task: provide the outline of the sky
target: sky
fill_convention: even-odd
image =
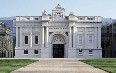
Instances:
[[[61,6],[61,7],[65,8],[66,15],[69,15],[70,12],[76,12],[74,13],[78,16],[101,16],[107,18],[112,18],[116,19],[116,0],[0,0],[0,17],[4,17],[19,16],[41,16],[43,11],[45,10],[49,13],[47,14],[51,14],[52,13],[52,9],[58,4],[62,5]]]

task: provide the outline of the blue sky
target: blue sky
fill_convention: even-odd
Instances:
[[[59,3],[60,5],[65,8],[66,12],[66,15],[70,15],[68,14],[73,11],[78,16],[100,16],[108,18],[116,18],[116,0],[59,0],[59,1],[58,3],[58,0],[0,0],[0,17],[4,17],[17,16],[40,16],[45,9],[50,15],[52,9]]]

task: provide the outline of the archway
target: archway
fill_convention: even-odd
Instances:
[[[53,54],[53,58],[64,58],[65,50],[65,40],[63,36],[64,35],[59,34],[55,34],[57,35],[54,35],[52,42],[52,46],[53,50],[52,52]]]

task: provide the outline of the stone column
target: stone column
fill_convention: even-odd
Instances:
[[[18,47],[18,40],[19,42],[18,37],[18,27],[16,27],[16,47]]]
[[[72,48],[72,31],[70,26],[69,29],[69,47]]]
[[[101,49],[101,27],[98,27],[98,48]]]
[[[22,27],[20,27],[20,47],[22,47],[22,42],[23,44],[22,39]]]
[[[48,47],[48,27],[46,27],[46,47]]]
[[[34,46],[33,45],[33,41],[32,36],[33,36],[32,32],[32,28],[30,26],[30,47]]]
[[[76,27],[73,27],[73,48],[76,48],[76,44],[75,42],[76,40],[75,41],[76,34],[75,30],[76,32]]]
[[[87,38],[88,40],[87,36],[86,27],[85,28],[84,35],[85,39],[84,37],[84,44],[86,50],[87,48],[88,41]]]
[[[42,48],[44,48],[44,25],[42,28]]]
[[[95,43],[94,44],[94,48],[97,48],[97,37],[98,39],[97,34],[97,27],[95,27],[94,37],[95,39],[94,38]]]

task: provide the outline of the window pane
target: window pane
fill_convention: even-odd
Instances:
[[[89,50],[89,54],[92,55],[93,51],[94,50]]]
[[[28,44],[28,36],[25,36],[25,44]]]
[[[35,36],[35,44],[38,44],[38,36]]]
[[[24,54],[28,54],[28,50],[24,50]]]
[[[79,36],[79,44],[82,44],[82,36]]]
[[[38,18],[35,18],[35,20],[38,20]]]
[[[89,36],[89,44],[92,44],[92,36]]]
[[[38,50],[34,50],[34,54],[38,54]]]
[[[79,52],[82,52],[82,50],[79,50]]]

